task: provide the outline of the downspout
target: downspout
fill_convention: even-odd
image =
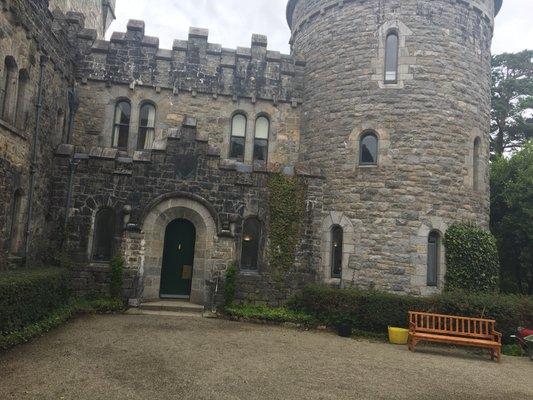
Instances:
[[[75,154],[74,157],[70,160],[69,165],[70,172],[69,177],[67,195],[67,199],[64,218],[64,235],[66,235],[67,227],[69,216],[69,214],[72,202],[72,198],[73,186],[74,176],[77,168],[80,163],[80,159],[76,158]],[[62,238],[63,240],[66,238]]]
[[[40,64],[38,88],[38,93],[36,107],[35,126],[33,138],[33,145],[30,162],[30,182],[28,194],[28,212],[26,224],[26,236],[25,241],[24,254],[26,265],[28,265],[28,257],[30,240],[31,222],[33,214],[33,200],[36,180],[37,156],[37,152],[41,128],[40,128],[42,109],[43,82],[44,78],[45,68],[48,58],[46,55],[41,55],[40,60]]]
[[[69,113],[69,118],[68,125],[67,138],[66,143],[69,144],[71,143],[73,131],[73,121],[79,107],[80,103],[75,90],[74,86],[68,91]]]

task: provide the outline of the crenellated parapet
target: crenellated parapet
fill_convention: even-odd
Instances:
[[[175,40],[172,49],[159,49],[159,38],[146,36],[144,21],[130,20],[126,32],[112,34],[110,41],[94,40],[87,38],[84,43],[80,42],[80,47],[84,53],[79,65],[78,79],[84,82],[91,80],[107,82],[109,84],[127,84],[133,88],[138,85],[171,90],[176,96],[181,92],[188,92],[194,95],[202,93],[214,96],[230,96],[236,99],[242,98],[270,100],[274,102],[301,102],[302,78],[304,63],[288,55],[267,49],[267,36],[253,34],[250,48],[227,49],[218,44],[208,43],[208,30],[199,28],[190,28],[188,40]]]

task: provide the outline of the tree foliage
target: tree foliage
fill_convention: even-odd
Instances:
[[[510,158],[499,157],[493,161],[491,168],[491,230],[497,239],[500,257],[502,286],[502,291],[529,294],[533,294],[533,141],[529,140],[521,150]]]
[[[533,65],[532,61],[533,55],[533,50],[525,50],[517,54],[505,53],[492,57],[492,110],[491,114],[492,150],[495,155],[500,155],[518,148],[528,139],[533,138]]]
[[[453,224],[447,231],[445,235],[446,263],[446,290],[465,290],[471,292],[491,292],[497,290],[499,277],[499,262],[496,241],[493,235],[489,232],[469,223]]]

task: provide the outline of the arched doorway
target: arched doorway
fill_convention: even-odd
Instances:
[[[165,235],[161,273],[160,298],[184,298],[189,299],[191,294],[196,238],[196,229],[193,223],[185,219],[180,218],[174,220],[168,224],[165,231]]]

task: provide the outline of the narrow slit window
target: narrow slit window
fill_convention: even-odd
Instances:
[[[332,278],[342,278],[342,267],[343,245],[343,229],[339,226],[334,226],[331,231],[331,274]]]
[[[131,110],[131,106],[129,102],[125,101],[121,101],[116,104],[115,110],[115,115],[113,137],[113,147],[121,149],[127,149],[128,147],[129,130],[130,126]]]
[[[243,225],[242,247],[241,256],[241,270],[252,271],[257,271],[258,269],[259,254],[261,238],[261,222],[256,218],[247,218]]]
[[[245,146],[246,132],[246,128],[247,120],[245,116],[241,114],[237,114],[233,116],[232,121],[231,133],[230,148],[229,158],[234,159],[240,161],[244,161]]]
[[[154,105],[150,103],[146,103],[141,106],[140,113],[139,129],[138,140],[138,150],[147,149],[152,149],[155,136],[155,123],[156,109]]]
[[[399,40],[397,32],[389,32],[386,37],[385,50],[385,83],[396,83],[397,81],[398,70]]]
[[[262,116],[256,119],[254,142],[254,152],[253,157],[254,161],[260,161],[267,162],[268,158],[268,150],[269,138],[270,122],[268,118]]]
[[[27,94],[29,79],[29,75],[27,70],[23,69],[19,71],[18,84],[18,89],[16,107],[16,121],[15,123],[16,127],[24,131],[26,127],[27,105]]]
[[[438,286],[438,280],[439,258],[440,236],[438,232],[433,231],[429,235],[428,239],[427,260],[427,285],[435,287]]]
[[[360,151],[359,160],[361,165],[376,165],[378,162],[378,139],[375,134],[370,132],[362,135],[360,141]]]
[[[95,217],[93,241],[92,258],[93,261],[107,261],[111,260],[113,253],[115,218],[114,211],[108,208],[105,208],[98,211]]]
[[[473,155],[473,186],[474,190],[479,190],[481,186],[480,183],[480,168],[481,146],[481,142],[480,138],[476,138],[474,142]]]
[[[3,120],[9,123],[14,123],[14,116],[16,105],[16,96],[18,80],[17,65],[13,57],[9,56],[5,58],[4,69],[4,76],[2,98],[2,105],[1,116]]]

